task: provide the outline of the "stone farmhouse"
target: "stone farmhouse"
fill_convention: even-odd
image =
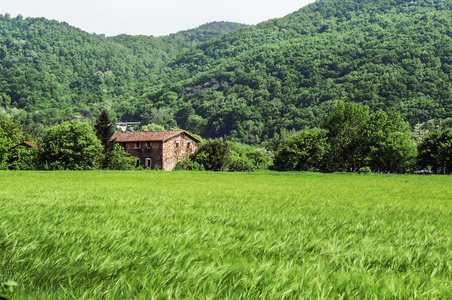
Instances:
[[[125,149],[130,154],[137,158],[137,162],[136,167],[141,166],[144,168],[155,168],[156,165],[160,165],[161,169],[169,171],[173,169],[177,162],[193,154],[197,149],[197,144],[201,141],[183,130],[173,131],[158,131],[152,132],[145,130],[140,132],[127,132],[117,133],[112,136],[112,139],[116,139],[117,143]]]

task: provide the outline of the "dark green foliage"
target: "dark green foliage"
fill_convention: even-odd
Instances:
[[[163,108],[158,109],[154,107],[148,109],[144,109],[140,115],[142,124],[155,124],[163,127],[167,130],[171,130],[173,128],[177,127],[177,123],[171,110]]]
[[[435,119],[429,120],[426,122],[419,123],[415,125],[411,132],[411,135],[416,145],[420,144],[426,136],[427,136],[432,132],[436,130],[444,130],[448,128],[452,128],[452,118],[449,118],[445,119]]]
[[[99,108],[106,105],[113,106],[119,117],[129,121],[133,118],[138,119],[140,112],[137,107],[137,103],[143,103],[148,93],[152,91],[155,84],[166,82],[167,64],[180,53],[201,42],[223,35],[227,32],[245,26],[237,23],[215,23],[191,30],[163,37],[153,37],[120,35],[116,37],[106,37],[102,35],[89,34],[66,24],[39,18],[10,18],[0,15],[0,100],[0,108],[5,108],[8,113],[20,109],[23,123],[43,123],[48,125],[69,119],[71,115],[78,115],[89,118],[100,113]]]
[[[230,141],[224,143],[222,139],[216,139],[214,140],[208,140],[202,143],[193,157],[189,157],[183,160],[178,162],[173,170],[196,170],[201,171],[205,170],[222,171],[226,170],[232,172],[252,172],[258,170],[265,170],[272,164],[272,160],[263,148],[259,149],[252,146]]]
[[[274,169],[282,171],[292,170],[301,171],[324,171],[329,172],[342,171],[357,172],[363,168],[368,167],[377,172],[403,173],[413,170],[416,153],[416,148],[411,138],[408,124],[401,119],[400,115],[381,112],[370,114],[367,107],[357,103],[345,103],[336,107],[321,124],[321,128],[309,129],[304,129],[295,134],[288,134],[286,130],[282,132],[283,139],[276,135],[268,144],[277,146],[274,162]]]
[[[224,171],[227,167],[230,162],[230,153],[228,143],[221,138],[215,139],[210,139],[202,143],[195,154],[194,161],[203,166],[206,171]]]
[[[204,170],[204,166],[196,161],[195,161],[189,157],[187,157],[187,158],[176,163],[175,168],[174,166],[173,171],[180,171],[184,170],[197,171],[202,171]]]
[[[0,116],[0,127],[3,131],[3,132],[9,140],[11,145],[17,144],[23,141],[22,128],[22,126],[19,121],[11,119],[11,118],[4,116]]]
[[[377,112],[374,114],[370,115],[369,122],[366,129],[367,133],[367,142],[366,140],[368,154],[366,161],[372,170],[379,172],[404,173],[413,169],[415,165],[415,160],[417,152],[409,131],[409,125],[401,119],[399,114],[392,114],[388,115],[383,112]]]
[[[110,155],[117,141],[111,139],[115,131],[115,127],[112,123],[110,119],[108,111],[104,108],[98,118],[97,122],[94,126],[97,138],[99,139],[103,147],[103,152],[104,157],[101,164],[102,168],[106,169],[110,167]]]
[[[228,142],[230,150],[230,162],[228,166],[228,171],[235,172],[252,172],[258,170],[263,170],[267,169],[272,164],[271,159],[265,152],[265,149],[258,149],[252,146],[243,144],[236,142]]]
[[[0,128],[0,170],[5,169],[6,167],[7,151],[8,153],[9,146],[11,143],[10,139],[8,138],[6,133],[5,133],[1,127]]]
[[[22,131],[26,141],[35,141],[39,139],[40,138],[44,137],[47,131],[48,127],[40,123],[29,123],[25,125],[24,125]]]
[[[101,143],[95,134],[91,126],[85,122],[74,121],[72,122],[64,122],[50,127],[45,136],[40,144],[41,150],[41,160],[46,169],[57,170],[86,170],[99,168],[102,157],[102,147]]]
[[[449,128],[442,131],[438,130],[434,131],[427,136],[418,146],[418,167],[421,169],[425,169],[430,168],[436,174],[452,174],[452,128]]]
[[[356,171],[363,166],[365,158],[368,152],[366,129],[369,121],[369,112],[367,107],[357,103],[348,102],[336,107],[321,124],[321,128],[327,130],[328,143],[330,144],[331,148],[327,155],[324,167],[326,171]]]
[[[323,163],[325,154],[329,152],[330,148],[330,145],[327,141],[328,130],[314,128],[316,129],[304,129],[292,135],[288,136],[281,141],[275,154],[273,169],[281,171],[289,171],[293,170],[298,171],[318,171],[322,163]]]
[[[282,128],[301,130],[307,125],[312,126],[319,124],[331,108],[342,102],[359,102],[368,106],[370,112],[380,111],[397,112],[412,124],[432,118],[445,118],[452,113],[451,83],[450,79],[452,44],[450,25],[452,1],[448,0],[388,1],[332,1],[320,0],[286,17],[235,31],[222,37],[196,46],[171,64],[170,82],[157,93],[148,95],[154,103],[162,95],[170,91],[179,93],[178,103],[191,103],[196,115],[207,121],[208,125],[201,134],[205,136],[221,136],[226,134],[247,143],[259,143],[259,138],[271,137]]]
[[[129,170],[134,169],[136,160],[136,158],[132,156],[127,152],[120,146],[118,144],[114,144],[114,145],[108,156],[108,169],[115,170]]]
[[[37,149],[33,147],[27,147],[20,145],[15,147],[9,151],[8,156],[8,169],[13,170],[36,170],[40,168],[39,153]]]

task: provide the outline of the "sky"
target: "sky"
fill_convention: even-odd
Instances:
[[[15,17],[19,14],[25,18],[30,17],[42,17],[66,22],[89,33],[104,34],[109,37],[121,34],[162,36],[197,27],[208,22],[219,21],[237,22],[252,25],[271,19],[283,17],[315,1],[316,0],[225,0],[221,1],[208,0],[78,0],[0,0],[0,14],[10,13],[11,17]]]

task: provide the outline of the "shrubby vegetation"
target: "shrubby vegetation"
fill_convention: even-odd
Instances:
[[[325,155],[330,152],[330,145],[327,140],[328,131],[323,129],[308,129],[306,128],[292,135],[289,135],[283,138],[277,147],[274,160],[274,169],[281,171],[319,171],[323,164]]]
[[[448,127],[448,119],[427,134],[423,128],[428,125],[416,126],[418,132],[410,132],[410,126],[396,113],[388,114],[381,111],[370,113],[368,107],[361,104],[348,102],[334,108],[318,128],[305,128],[299,131],[288,131],[283,129],[259,148],[234,141],[226,141],[222,138],[210,139],[201,142],[193,156],[185,159],[177,164],[174,170],[183,170],[248,172],[270,169],[281,171],[360,172],[367,170],[382,173],[405,173],[420,170],[441,174],[452,174],[452,128]],[[23,141],[24,137],[21,132],[21,124],[4,117],[0,118],[0,169],[8,168],[13,170],[58,169],[98,169],[128,170],[134,167],[135,158],[131,156],[111,139],[114,132],[107,110],[101,113],[93,129],[88,122],[72,121],[54,125],[49,128],[44,137],[38,140],[39,150],[22,146],[13,147],[12,140]],[[148,128],[160,129],[156,124],[149,124]],[[435,124],[434,120],[426,124]]]
[[[345,103],[335,108],[322,123],[320,128],[302,130],[294,134],[285,136],[278,144],[275,154],[274,166],[275,170],[322,171],[329,172],[342,171],[357,172],[364,167],[368,167],[375,172],[405,173],[413,170],[416,156],[416,147],[411,138],[408,124],[402,120],[398,114],[387,114],[383,112],[369,113],[368,107],[355,103]]]
[[[444,130],[438,130],[434,131],[427,136],[418,146],[419,155],[418,156],[418,165],[420,169],[431,169],[432,173],[445,174],[452,174],[452,127]]]
[[[101,142],[96,136],[91,126],[87,123],[76,121],[71,122],[64,122],[50,127],[46,135],[40,143],[41,151],[41,161],[45,164],[44,168],[54,170],[84,170],[99,169],[102,158],[102,146]]]
[[[9,138],[6,135],[6,134],[2,128],[0,126],[0,170],[5,169],[6,167],[6,162],[8,150],[11,143]]]
[[[23,170],[89,170],[101,168],[107,169],[124,170],[134,167],[135,159],[126,152],[113,141],[107,140],[101,133],[102,129],[110,132],[112,128],[103,126],[101,122],[108,120],[103,119],[104,115],[99,118],[100,122],[96,125],[98,136],[89,123],[80,121],[64,122],[50,127],[43,138],[38,139],[37,144],[38,148],[19,145],[25,138],[21,132],[22,127],[19,122],[15,122],[6,117],[0,117],[0,169]]]
[[[28,147],[20,145],[9,150],[7,157],[7,168],[11,170],[35,170],[40,169],[43,167],[40,160],[41,158],[38,149],[32,147]]]
[[[228,142],[230,150],[230,160],[227,170],[233,172],[247,172],[268,169],[272,164],[272,160],[270,156],[266,153],[265,148],[258,148],[248,145],[242,144],[238,142]]]

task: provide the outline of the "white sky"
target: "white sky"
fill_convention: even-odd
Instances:
[[[124,33],[132,35],[152,35],[156,36],[165,35],[183,30],[191,29],[212,21],[224,21],[237,22],[252,25],[271,19],[283,17],[315,1],[314,0],[178,0],[48,0],[0,0],[0,14],[10,13],[13,18],[20,14],[25,18],[30,17],[42,17],[66,22],[73,26],[90,33],[104,34],[108,36],[112,36]]]

